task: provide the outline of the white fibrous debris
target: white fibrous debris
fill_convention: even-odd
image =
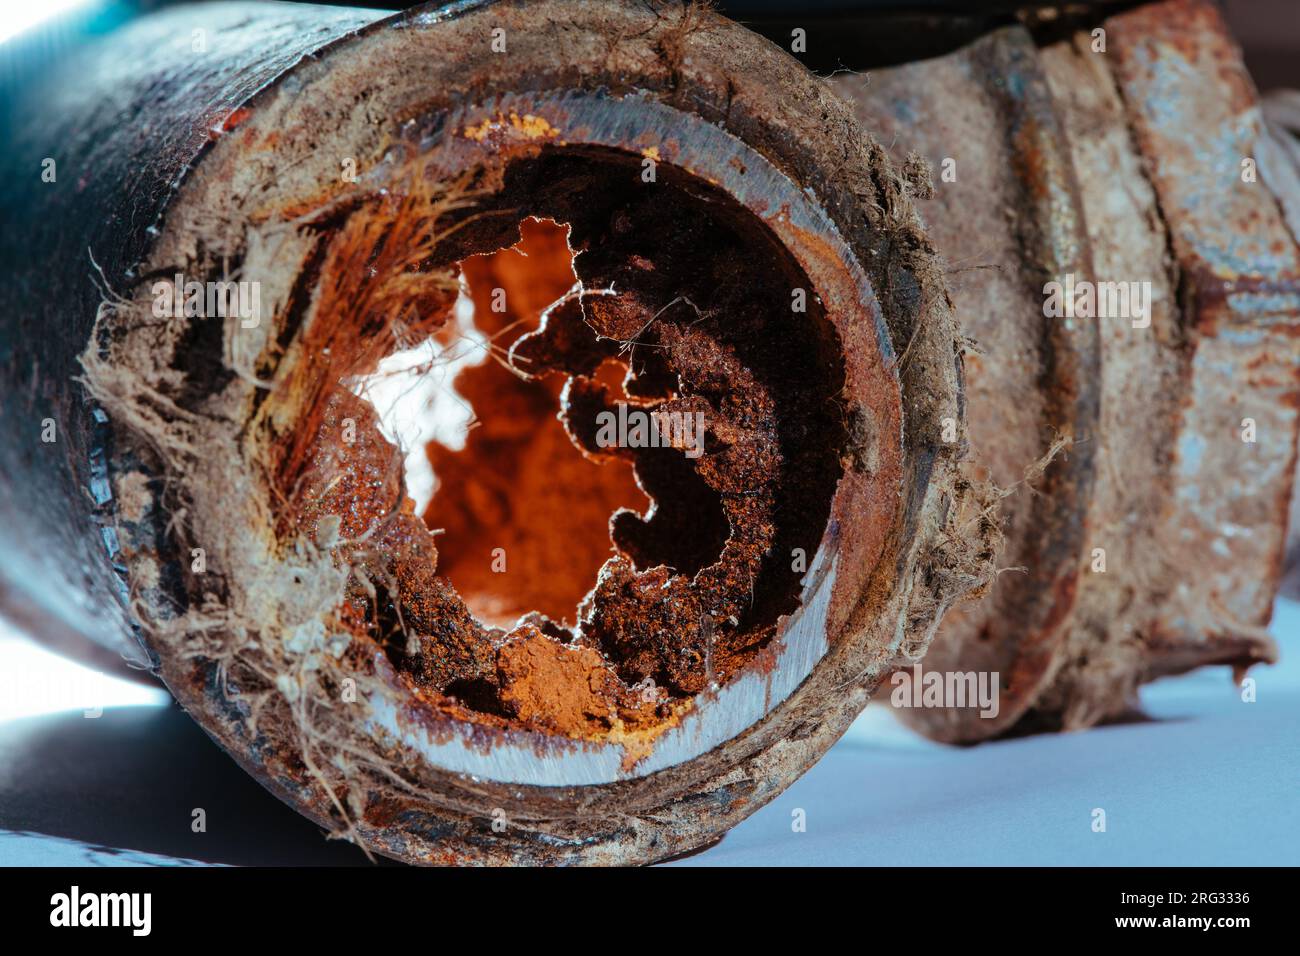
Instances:
[[[295,675],[288,673],[279,673],[276,678],[276,687],[291,705],[297,701],[300,691],[299,683]]]

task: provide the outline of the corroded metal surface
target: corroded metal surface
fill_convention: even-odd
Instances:
[[[1129,112],[1135,140],[1156,193],[1177,265],[1181,328],[1186,341],[1188,386],[1172,466],[1174,500],[1156,532],[1184,557],[1170,560],[1183,573],[1194,567],[1191,585],[1160,610],[1152,636],[1156,651],[1147,665],[1150,676],[1179,672],[1200,663],[1227,661],[1243,665],[1272,657],[1276,650],[1254,630],[1268,621],[1281,567],[1290,487],[1294,472],[1300,381],[1300,257],[1277,200],[1264,181],[1243,175],[1265,133],[1256,94],[1217,10],[1204,2],[1171,2],[1114,17],[1107,27],[1117,39],[1115,76]]]
[[[847,481],[835,504],[838,511],[853,517],[842,524],[867,528],[869,533],[846,542],[832,526],[810,562],[800,608],[782,625],[781,634],[763,658],[719,688],[702,691],[690,713],[651,745],[648,755],[629,766],[619,744],[558,741],[543,734],[508,731],[495,735],[490,749],[483,750],[483,728],[448,720],[431,720],[417,710],[376,707],[375,722],[442,768],[492,781],[546,786],[595,784],[645,776],[700,756],[742,733],[784,703],[826,654],[835,635],[830,628],[836,595],[845,600],[837,568],[872,568],[900,485],[901,421],[891,343],[867,276],[824,211],[798,190],[765,158],[719,128],[650,99],[614,100],[568,92],[558,96],[502,94],[487,107],[462,107],[450,148],[440,152],[438,162],[449,169],[472,168],[488,152],[494,157],[535,153],[539,141],[567,148],[600,147],[639,155],[652,148],[663,162],[721,188],[766,224],[814,282],[817,295],[835,321],[848,361],[845,392],[868,406],[877,422],[879,441],[870,451],[877,466],[860,482]],[[500,118],[529,116],[527,128],[500,122]],[[486,128],[495,127],[494,136],[477,138],[464,133]]]
[[[1072,166],[1035,45],[1024,27],[1010,26],[992,32],[947,57],[834,80],[837,90],[854,104],[860,121],[902,156],[914,151],[929,159],[936,184],[936,198],[922,207],[931,236],[947,260],[951,293],[965,333],[976,342],[966,361],[970,434],[977,469],[1000,486],[1014,488],[1057,437],[1076,437],[1080,443],[1051,463],[1037,485],[1041,494],[1009,498],[1002,511],[1008,539],[999,564],[1024,570],[1000,575],[986,599],[953,610],[926,656],[926,668],[1001,673],[1001,713],[976,725],[992,734],[1014,723],[1037,697],[1065,638],[1066,622],[1077,591],[1078,557],[1086,539],[1084,517],[1092,488],[1094,436],[1099,412],[1098,347],[1095,320],[1043,321],[1043,283],[1066,273],[1091,274],[1091,255]],[[925,710],[906,715],[938,738],[961,737],[969,715],[955,710]]]
[[[979,740],[1013,726],[1084,727],[1134,707],[1138,683],[1213,662],[1244,668],[1277,652],[1264,630],[1279,576],[1289,488],[1295,470],[1297,354],[1296,245],[1267,181],[1242,175],[1263,135],[1255,93],[1217,11],[1204,2],[1153,3],[1071,31],[1052,18],[1038,24],[1036,49],[1025,27],[1008,27],[938,59],[835,80],[866,126],[925,156],[936,173],[936,198],[922,209],[948,268],[959,313],[977,348],[968,365],[973,455],[1000,485],[1011,488],[1056,432],[1073,435],[1071,479],[1037,495],[1011,495],[1000,579],[989,600],[949,616],[924,661],[930,670],[991,672],[1001,676],[1001,711],[993,718],[970,709],[910,710],[903,715],[940,739]],[[1089,282],[1145,282],[1150,298],[1146,316],[1045,317],[1045,282],[1068,274]],[[1042,339],[1072,322],[1078,380],[1053,368]],[[1047,141],[1008,138],[1033,90]],[[1078,390],[1074,419],[1045,408]],[[1072,501],[1071,517],[1057,525],[1049,517]],[[955,160],[956,181],[943,180],[944,163]]]

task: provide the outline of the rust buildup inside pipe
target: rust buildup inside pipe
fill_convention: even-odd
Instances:
[[[317,366],[323,383],[307,424],[315,438],[282,474],[288,533],[314,536],[355,569],[341,615],[360,643],[379,643],[418,697],[460,718],[587,739],[649,739],[675,721],[698,693],[721,685],[752,661],[799,603],[800,582],[823,538],[846,447],[839,343],[806,277],[762,222],[719,189],[663,164],[652,187],[642,180],[640,158],[614,151],[548,147],[509,162],[491,192],[437,224],[448,236],[420,269],[456,269],[473,304],[474,327],[492,344],[490,360],[461,370],[452,384],[475,418],[462,450],[431,442],[428,450],[438,488],[423,516],[403,489],[402,452],[382,436],[376,411],[348,388],[383,357],[372,335],[331,335]],[[449,293],[417,299],[425,311],[403,321],[446,347],[466,335]],[[325,255],[316,288],[346,288],[329,270],[349,257]]]
[[[637,484],[631,462],[615,459],[593,460],[574,444],[558,415],[566,378],[558,373],[523,378],[510,363],[509,349],[525,335],[537,332],[543,311],[573,291],[577,282],[567,241],[568,227],[531,218],[521,224],[521,242],[513,248],[468,258],[459,263],[473,317],[453,316],[437,335],[453,356],[474,330],[492,346],[474,350],[486,359],[463,369],[437,396],[435,412],[458,400],[474,415],[461,448],[436,439],[428,443],[427,454],[438,486],[423,514],[426,524],[438,533],[438,567],[481,621],[505,628],[533,610],[568,627],[577,623],[576,610],[611,553],[609,517],[623,508],[644,514],[651,502]],[[599,367],[596,378],[627,402],[621,383],[628,369],[625,361],[610,358]],[[719,506],[715,523],[720,533],[715,556],[726,533]]]

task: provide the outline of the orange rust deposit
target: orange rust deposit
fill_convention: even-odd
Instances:
[[[572,647],[560,644],[532,626],[524,626],[498,652],[497,671],[502,687],[501,697],[505,706],[526,724],[573,736],[598,736],[623,725],[653,724],[657,722],[656,693],[642,694],[641,690],[624,686],[596,650],[588,647]]]
[[[564,381],[560,376],[525,381],[502,361],[489,360],[463,371],[453,383],[457,395],[474,409],[475,417],[462,451],[431,442],[428,452],[439,486],[424,516],[430,528],[439,530],[440,568],[482,620],[505,626],[533,609],[570,626],[576,623],[576,611],[612,550],[608,522],[622,506],[644,514],[650,501],[636,483],[630,464],[622,461],[592,462],[572,443],[557,415]],[[576,281],[564,227],[531,219],[522,224],[522,240],[515,248],[464,260],[462,270],[473,304],[473,326],[492,340],[494,352],[504,355],[520,337],[537,329],[541,312],[572,289]]]
[[[512,110],[508,116],[486,119],[477,124],[464,128],[463,135],[468,138],[480,142],[493,136],[514,135],[527,140],[547,139],[556,137],[559,132],[544,119],[530,114],[520,115]]]

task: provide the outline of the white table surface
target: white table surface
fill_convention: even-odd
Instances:
[[[963,748],[936,745],[903,728],[885,706],[872,705],[818,765],[714,847],[672,865],[1214,865],[1300,865],[1300,605],[1280,600],[1272,625],[1284,652],[1279,666],[1255,669],[1257,701],[1244,703],[1226,668],[1214,668],[1147,686],[1142,699],[1150,720],[1061,735],[1040,735]],[[318,830],[264,793],[179,714],[162,693],[91,675],[10,635],[0,637],[0,678],[9,688],[0,713],[0,865],[143,865],[183,863],[190,859],[221,863],[364,863],[355,848],[324,842]],[[84,735],[87,753],[113,755],[102,763],[74,754],[63,768],[33,775],[31,767],[49,768],[45,754]],[[188,806],[211,804],[209,833],[188,833]],[[91,721],[79,710],[93,701],[124,704]],[[36,687],[42,678],[61,691],[13,695],[13,686]],[[1106,833],[1092,832],[1093,809],[1106,810]],[[792,828],[795,810],[802,810],[806,831]]]

